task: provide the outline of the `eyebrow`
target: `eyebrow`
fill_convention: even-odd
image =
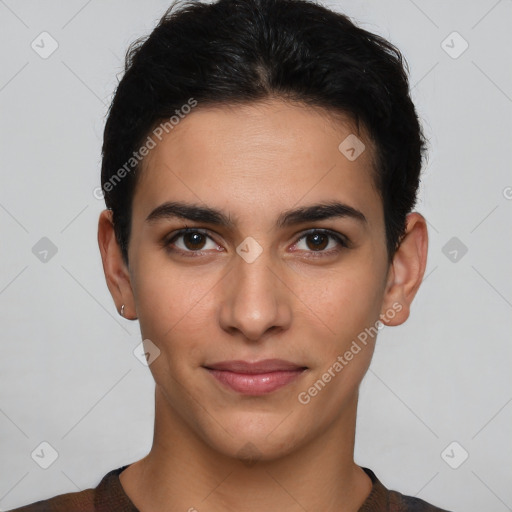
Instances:
[[[164,220],[178,218],[190,220],[228,228],[234,228],[235,223],[232,217],[215,208],[180,202],[173,201],[164,203],[155,208],[146,218],[146,222],[152,223],[159,220]],[[303,223],[334,218],[350,218],[362,223],[366,224],[367,220],[362,212],[348,205],[334,201],[335,202],[321,203],[297,208],[285,211],[281,213],[276,222],[276,226],[280,228],[296,225]]]

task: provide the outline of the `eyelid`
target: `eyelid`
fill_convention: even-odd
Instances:
[[[319,233],[327,236],[337,241],[338,244],[343,248],[350,248],[350,240],[344,235],[336,231],[324,228],[312,228],[302,233],[294,244],[295,245],[308,235],[315,234]],[[340,249],[332,249],[327,251],[310,251],[311,253],[324,254],[328,254]]]
[[[165,236],[162,241],[162,245],[166,246],[181,236],[190,233],[199,233],[203,235],[216,243],[217,243],[211,235],[209,230],[202,228],[198,228],[185,226],[185,227],[173,232],[169,235]],[[199,251],[187,251],[190,252],[201,252]]]
[[[305,251],[312,254],[316,254],[320,255],[325,254],[330,254],[338,252],[343,248],[350,248],[350,241],[346,236],[339,232],[324,228],[312,228],[301,233],[293,244],[293,246],[297,245],[302,240],[309,235],[318,233],[327,236],[336,241],[339,247],[334,249],[317,251]],[[209,229],[190,227],[186,226],[178,230],[165,237],[162,241],[162,245],[166,248],[169,248],[176,239],[188,233],[199,233],[208,238],[216,244],[219,245],[210,234]],[[202,250],[193,251],[191,250],[184,251],[183,249],[176,248],[171,250],[178,252],[190,254],[195,254],[199,255],[203,254]]]

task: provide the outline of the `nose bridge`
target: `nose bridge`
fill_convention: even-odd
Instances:
[[[289,323],[291,314],[283,289],[283,285],[278,277],[278,270],[273,262],[270,251],[259,250],[253,245],[244,246],[242,242],[237,250],[239,257],[234,258],[230,284],[221,309],[221,320],[224,329],[229,330],[235,329],[241,332],[249,339],[256,340],[262,337],[266,331],[272,328],[283,328]]]

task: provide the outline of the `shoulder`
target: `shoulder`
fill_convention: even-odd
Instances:
[[[420,499],[415,497],[406,496],[394,491],[390,491],[390,512],[449,512],[444,509],[439,508]]]
[[[78,512],[95,512],[94,501],[95,489],[88,489],[84,491],[64,494],[23,506],[7,512],[63,512],[72,510]]]
[[[439,508],[420,499],[415,497],[406,496],[396,491],[388,490],[379,480],[373,471],[367,468],[362,468],[372,480],[373,485],[372,490],[359,512],[450,512],[446,510]]]
[[[127,466],[112,470],[103,477],[96,488],[90,488],[83,491],[63,494],[7,511],[10,512],[122,512],[137,512],[122,489],[119,480],[119,475]]]

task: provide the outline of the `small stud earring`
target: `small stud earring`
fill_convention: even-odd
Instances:
[[[122,317],[123,316],[124,318],[124,311],[125,307],[124,303],[121,307],[120,313]]]

